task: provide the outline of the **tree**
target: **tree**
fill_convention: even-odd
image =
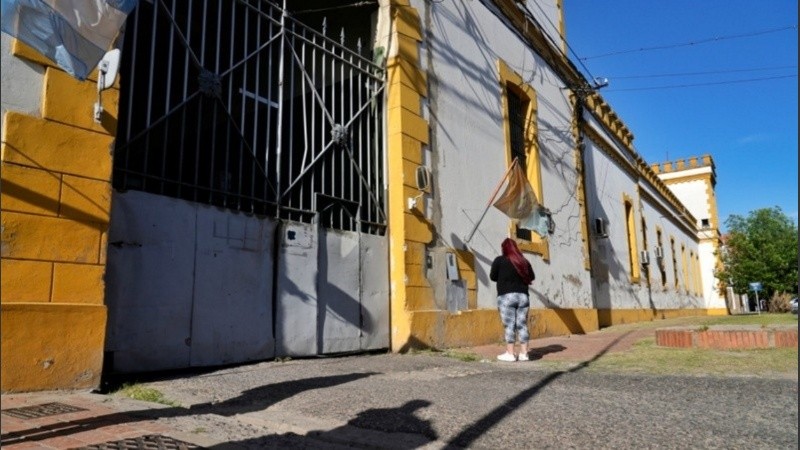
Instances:
[[[732,214],[725,222],[729,232],[722,253],[723,268],[716,274],[719,279],[733,286],[735,293],[742,294],[748,292],[750,282],[761,282],[763,289],[759,294],[759,298],[771,298],[774,294],[790,292],[796,293],[798,286],[798,232],[797,225],[777,207],[752,210],[747,217]]]

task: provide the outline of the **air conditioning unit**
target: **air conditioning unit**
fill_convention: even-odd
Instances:
[[[416,185],[418,190],[430,193],[431,187],[431,174],[428,168],[424,166],[419,166],[416,170],[415,177]]]
[[[646,266],[650,264],[650,259],[649,254],[646,250],[642,250],[640,253],[640,264],[644,266]]]
[[[664,256],[663,247],[659,246],[654,249],[654,253],[656,258],[657,263],[660,269],[664,270],[665,263]]]
[[[605,219],[601,218],[596,218],[594,222],[595,226],[595,234],[597,237],[604,238],[608,237],[607,227],[607,223]]]

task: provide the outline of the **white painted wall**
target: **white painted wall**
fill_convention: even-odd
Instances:
[[[690,250],[697,254],[698,244],[693,230],[688,228],[671,206],[647,180],[632,175],[606,153],[599,144],[587,138],[584,142],[585,148],[586,193],[590,224],[598,216],[608,221],[608,238],[598,238],[592,233],[591,245],[595,302],[598,308],[635,309],[668,309],[700,307],[703,303],[698,296],[685,290],[680,249],[682,244],[686,246],[687,258]],[[631,283],[631,271],[624,204],[624,194],[633,201],[634,211],[635,235],[639,252],[647,247],[651,262],[647,270],[641,269],[639,283]],[[664,283],[654,255],[658,228],[662,233],[662,242],[665,251],[664,272]],[[630,156],[620,148],[608,134],[600,131],[606,143],[614,148],[619,158],[630,161]],[[670,237],[675,238],[678,288],[675,287],[675,266],[670,246]],[[600,126],[588,113],[585,118],[598,132]],[[640,190],[659,200],[657,205],[639,194]],[[647,228],[645,238],[642,231],[642,216]],[[648,269],[651,280],[648,284]],[[672,212],[664,215],[663,210]]]
[[[676,183],[668,185],[670,189],[681,201],[687,208],[697,221],[697,226],[699,227],[702,219],[707,219],[711,220],[712,216],[710,212],[710,201],[707,189],[707,182],[703,180],[698,179],[689,181]],[[712,224],[712,226],[718,227],[720,224]]]
[[[429,80],[429,93],[424,113],[431,123],[431,142],[425,157],[433,172],[434,186],[428,213],[439,233],[436,246],[463,248],[463,241],[480,217],[491,195],[505,173],[506,163],[500,86],[497,62],[501,58],[536,90],[538,102],[538,123],[544,205],[553,211],[557,231],[550,237],[551,261],[545,263],[539,255],[528,255],[537,276],[531,296],[533,307],[592,308],[589,273],[584,269],[580,233],[579,208],[575,195],[577,184],[571,133],[571,110],[564,84],[540,57],[529,49],[480,2],[432,2],[413,1],[412,6],[418,8],[426,37],[421,59]],[[478,307],[496,308],[495,286],[487,277],[491,261],[500,253],[500,242],[509,235],[510,220],[498,210],[490,208],[468,247],[475,254],[478,289]]]
[[[557,43],[557,48],[562,48],[562,40],[559,28],[561,19],[561,10],[558,6],[556,0],[542,1],[544,0],[526,0],[526,6],[536,19],[538,23],[542,25],[546,34],[549,35],[553,42]]]
[[[0,111],[4,117],[6,111],[11,110],[35,116],[40,116],[40,110],[44,68],[40,66],[18,58],[12,55],[11,50],[13,39],[4,33],[0,33],[0,93]]]
[[[690,292],[686,291],[684,287],[684,274],[680,252],[680,245],[686,245],[687,259],[690,252],[698,254],[698,244],[692,232],[681,226],[679,217],[672,215],[665,216],[661,209],[647,200],[643,200],[641,205],[647,228],[647,246],[651,261],[649,268],[650,278],[649,289],[647,293],[656,308],[663,309],[704,307],[702,297],[696,294],[692,282],[695,273],[691,264],[688,269]],[[657,245],[657,230],[661,229],[664,254],[664,280],[656,260],[654,252]],[[674,262],[670,242],[671,237],[675,237],[676,247],[676,253]],[[678,289],[675,288],[675,265],[677,262]],[[643,275],[642,283],[647,290],[646,280]],[[639,245],[640,249],[644,249],[640,236]]]
[[[590,245],[593,268],[593,285],[595,292],[596,308],[641,308],[642,285],[631,282],[631,268],[628,250],[626,217],[623,200],[623,193],[634,200],[638,198],[635,179],[621,168],[593,141],[585,139],[586,200],[591,222],[597,218],[604,218],[607,223],[608,238],[591,237]]]
[[[710,222],[711,230],[701,230],[698,234],[701,242],[697,251],[700,256],[700,270],[703,287],[704,307],[709,308],[726,308],[727,304],[725,298],[717,288],[719,281],[715,276],[717,256],[715,254],[716,249],[715,244],[716,230],[721,224]],[[699,228],[703,219],[713,220],[714,215],[711,210],[712,205],[709,193],[707,181],[699,179],[682,182],[678,182],[668,185],[669,189],[675,194],[697,220]],[[660,174],[661,178],[665,180],[679,179],[685,177],[712,173],[712,167],[701,167],[682,171]]]

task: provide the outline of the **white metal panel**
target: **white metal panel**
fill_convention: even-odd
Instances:
[[[192,322],[191,365],[196,366],[218,365],[266,359],[274,356],[274,343],[272,329],[272,307],[273,267],[272,254],[275,225],[272,220],[244,214],[235,214],[206,206],[199,206],[197,217],[197,245],[194,305]]]
[[[108,336],[106,349],[113,352],[113,368],[122,372],[149,371],[189,367],[190,347],[189,347],[195,244],[195,207],[187,202],[136,191],[125,193],[114,192],[112,200],[111,225],[109,231],[106,280],[106,299],[108,307]]]
[[[389,296],[388,239],[384,236],[362,234],[360,242],[361,262],[361,307],[362,325],[361,348],[365,350],[388,348],[389,344]]]
[[[317,335],[319,353],[336,353],[356,351],[360,349],[361,319],[360,290],[360,262],[359,239],[357,233],[325,229],[320,229],[319,260],[319,271],[317,281],[318,302]]]
[[[277,283],[275,336],[276,340],[276,356],[308,356],[317,354],[317,316],[318,312],[316,287],[318,255],[316,225],[293,222],[285,222],[280,229],[280,245],[277,264],[279,268],[275,282]]]

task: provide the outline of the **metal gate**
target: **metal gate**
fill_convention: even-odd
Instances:
[[[135,347],[137,356],[166,353],[163,357],[115,361],[120,370],[152,370],[260,359],[274,355],[276,345],[283,354],[315,354],[388,346],[388,274],[385,199],[384,108],[383,108],[384,68],[372,61],[377,4],[346,10],[339,23],[357,23],[357,37],[341,31],[335,40],[328,37],[330,24],[338,22],[315,10],[290,11],[264,0],[142,0],[125,24],[119,119],[114,157],[114,210],[109,238],[107,301],[109,305],[109,352],[120,355]],[[340,270],[327,261],[354,242],[357,258],[346,256],[340,261],[356,272],[288,274],[287,231],[297,224],[314,227],[314,267]],[[289,284],[301,294],[298,298],[325,298],[315,305],[315,345],[291,350],[306,332],[297,328],[298,338],[279,331],[301,305],[293,305],[285,290]],[[168,321],[176,331],[157,335],[162,342],[154,342],[148,332],[158,321]],[[349,326],[340,327],[316,323],[329,317],[328,312],[349,311],[342,317]],[[338,289],[337,278],[358,274],[358,289]],[[364,287],[365,253],[379,286]],[[184,357],[169,362],[166,352],[154,348],[182,348]],[[355,332],[359,344],[324,344],[338,341],[337,333],[351,337]],[[331,242],[327,234],[336,229],[336,249],[316,244]],[[321,2],[331,11],[339,2]],[[220,230],[238,230],[233,235],[219,235]],[[373,306],[364,309],[364,292]],[[378,315],[365,326],[364,316]],[[343,309],[338,303],[362,306]],[[133,195],[132,190],[155,195]]]

